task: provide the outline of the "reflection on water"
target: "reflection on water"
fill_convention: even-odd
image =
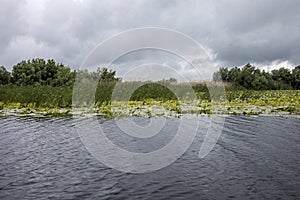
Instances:
[[[72,199],[76,198],[89,199],[170,199],[174,198],[191,199],[224,199],[228,198],[245,199],[281,199],[297,199],[300,195],[300,136],[300,119],[294,118],[268,117],[226,117],[225,127],[222,134],[213,150],[203,159],[198,159],[198,154],[206,129],[205,122],[200,128],[192,145],[182,157],[171,165],[158,171],[144,174],[137,174],[123,173],[107,167],[90,155],[81,142],[75,130],[75,124],[85,119],[61,118],[50,118],[42,119],[26,117],[0,117],[0,154],[1,158],[0,173],[0,199],[28,199],[32,198],[43,199]],[[173,138],[178,126],[178,119],[167,118],[164,131],[157,135],[146,139],[137,139],[124,134],[116,128],[114,120],[102,120],[102,124],[108,137],[119,146],[133,152],[146,152],[161,148]],[[144,125],[148,123],[147,119],[137,117],[136,122]],[[203,116],[203,122],[208,120]]]

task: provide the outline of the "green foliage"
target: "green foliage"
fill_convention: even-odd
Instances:
[[[130,99],[130,100],[137,101],[147,99],[169,100],[177,100],[177,98],[175,94],[172,91],[166,87],[157,83],[148,83],[143,85],[136,90],[135,90]]]
[[[113,69],[108,70],[107,68],[98,68],[96,74],[99,78],[99,81],[102,82],[111,82],[117,81],[120,79],[115,77],[116,75],[116,71],[112,70]]]
[[[0,101],[6,104],[11,103],[18,103],[22,106],[26,106],[30,105],[30,107],[48,107],[52,108],[57,107],[71,107],[72,99],[72,88],[64,86],[65,87],[39,86],[24,86],[8,85],[0,86]]]
[[[24,60],[14,66],[13,66],[11,83],[18,85],[40,85],[63,86],[69,86],[73,84],[76,75],[75,71],[71,71],[69,67],[64,66],[63,64],[59,64],[52,60],[45,61],[44,59],[37,58],[30,60],[24,61]]]
[[[300,89],[300,66],[298,66],[294,68],[292,72],[292,77],[291,79],[293,80],[291,80],[293,88],[296,89]]]
[[[258,114],[265,111],[256,108],[262,106],[266,109],[271,106],[274,112],[279,112],[300,113],[299,107],[300,103],[299,91],[289,89],[300,89],[300,66],[298,66],[291,71],[287,69],[283,68],[269,72],[262,71],[249,64],[246,65],[242,68],[222,68],[217,72],[213,76],[214,81],[225,81],[227,99],[223,99],[229,105],[223,105],[221,101],[214,101],[214,93],[210,94],[207,84],[198,82],[182,83],[173,78],[156,82],[123,82],[118,78],[116,78],[116,71],[110,70],[106,68],[98,68],[96,72],[90,72],[86,70],[73,71],[69,68],[52,60],[37,59],[22,61],[14,66],[12,73],[8,72],[4,67],[0,67],[0,110],[6,107],[21,109],[22,113],[26,114],[34,112],[31,110],[41,110],[54,115],[68,114],[72,104],[72,96],[75,79],[82,85],[76,93],[85,95],[85,104],[95,103],[99,113],[111,117],[113,116],[112,106],[112,101],[125,102],[129,100],[130,104],[126,105],[121,104],[121,108],[119,112],[124,112],[123,108],[133,115],[145,112],[150,116],[156,105],[162,106],[170,113],[182,114],[188,112],[181,102],[191,102],[195,100],[194,93],[199,101],[195,107],[191,108],[191,112],[202,114],[209,114],[214,113],[212,103],[220,104],[218,108],[224,113],[231,113],[238,114],[241,110],[247,114]],[[215,91],[222,88],[217,84],[209,83],[210,87]],[[135,89],[129,99],[125,99],[127,92],[132,90],[133,87]],[[161,113],[160,108],[154,112]],[[116,98],[112,99],[113,92]],[[274,89],[285,89],[275,91]],[[118,83],[118,89],[115,88]]]
[[[114,88],[116,83],[115,81],[111,81],[109,82],[100,82],[97,87],[95,97],[95,101],[97,104],[98,105],[103,105],[101,104],[106,103],[111,102],[112,94]]]
[[[280,89],[299,89],[300,85],[300,66],[296,67],[291,73],[289,69],[283,68],[277,69],[279,70],[274,70],[270,73],[259,69],[248,63],[242,69],[235,67],[230,69],[226,68],[221,68],[216,72],[214,73],[213,78],[214,81],[218,81],[231,82],[234,86],[241,87],[247,89],[259,90]]]
[[[10,82],[11,76],[10,72],[9,72],[4,68],[6,67],[1,66],[0,69],[0,85],[2,85],[9,84]]]
[[[181,109],[178,101],[176,100],[167,100],[169,101],[165,101],[162,105],[165,109],[170,111],[174,111],[179,114],[182,112],[182,109]]]

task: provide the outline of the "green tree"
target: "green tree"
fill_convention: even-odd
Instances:
[[[41,83],[44,85],[53,85],[57,78],[58,70],[58,65],[52,58],[43,64],[41,68],[42,69],[41,74]]]
[[[70,68],[65,66],[61,64],[56,63],[52,58],[46,61],[43,59],[37,58],[30,60],[26,61],[22,61],[13,67],[12,76],[14,84],[21,85],[44,85],[59,86],[66,85],[68,86],[74,84],[75,75],[75,71],[72,72]]]
[[[223,81],[232,83],[237,86],[248,89],[260,90],[275,89],[300,89],[300,65],[294,68],[292,72],[288,69],[283,67],[277,70],[273,70],[270,72],[262,71],[257,68],[249,63],[242,68],[235,67],[230,69],[226,68],[221,68],[213,74],[213,80],[216,81],[222,80]]]
[[[253,86],[256,86],[256,83],[253,81],[258,77],[254,75],[257,73],[256,68],[249,63],[242,68],[241,73],[241,77],[239,81],[239,85],[240,85],[248,89],[254,89]]]
[[[237,67],[233,67],[235,68],[231,68],[228,74],[229,79],[228,77],[229,82],[236,83],[238,83],[240,81],[241,75],[241,70]]]
[[[290,70],[282,67],[281,68],[277,70],[273,70],[271,71],[272,75],[272,78],[274,81],[276,89],[289,89],[291,88],[292,74],[291,75]]]
[[[292,72],[292,85],[294,89],[300,89],[300,65],[296,67],[295,67]]]
[[[60,64],[59,66],[58,64],[58,68],[56,76],[52,83],[53,86],[64,86],[62,85],[68,86],[72,86],[74,84],[76,73],[76,71],[70,71],[72,70],[68,67],[63,66],[65,65]]]
[[[35,77],[35,70],[33,66],[32,66],[30,61],[24,61],[24,60],[22,61],[13,67],[12,74],[13,83],[17,84],[18,85],[31,85],[34,83]]]
[[[4,66],[0,66],[0,85],[9,84],[10,82],[11,77],[11,73],[7,71],[5,67]]]
[[[99,81],[102,82],[118,81],[119,79],[115,77],[116,75],[116,71],[112,70],[113,69],[108,70],[107,68],[98,68],[97,70],[97,74],[99,77]]]
[[[219,70],[213,74],[213,81],[220,81],[229,82],[229,72],[228,68],[222,67]]]
[[[263,70],[261,74],[261,78],[264,80],[262,81],[264,85],[263,84],[261,88],[264,89],[275,89],[274,86],[274,80],[272,79],[272,75],[270,73],[266,72]]]

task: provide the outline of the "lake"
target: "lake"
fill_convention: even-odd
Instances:
[[[147,173],[138,174],[121,172],[106,166],[93,157],[87,150],[81,141],[75,127],[76,123],[82,123],[85,119],[67,117],[55,118],[15,117],[0,117],[0,154],[1,158],[0,173],[0,199],[159,199],[300,199],[300,118],[233,116],[226,117],[223,131],[214,148],[205,158],[199,159],[198,153],[206,131],[207,117],[202,117],[203,124],[201,125],[191,146],[181,157],[172,164],[162,169]],[[114,120],[99,120],[110,139],[119,146],[130,151],[148,152],[163,147],[174,137],[179,118],[166,118],[165,126],[161,133],[147,139],[137,139],[122,133],[116,126]],[[141,124],[147,124],[150,119],[137,117],[132,119]]]

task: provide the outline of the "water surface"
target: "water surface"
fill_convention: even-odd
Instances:
[[[75,128],[75,124],[85,119],[61,118],[0,117],[0,154],[1,158],[0,173],[0,199],[158,199],[296,199],[300,198],[300,119],[294,118],[270,117],[250,117],[238,116],[236,117],[227,117],[222,134],[212,152],[202,160],[197,157],[207,127],[204,125],[199,130],[193,144],[183,156],[170,166],[154,172],[142,174],[123,173],[107,167],[95,159],[85,148],[81,142]],[[116,144],[130,151],[137,152],[148,152],[163,147],[175,136],[179,119],[167,118],[166,125],[162,133],[148,139],[136,139],[122,133],[116,126],[113,120],[102,120],[102,124],[109,138]],[[147,124],[149,119],[143,118],[135,118],[136,123]],[[208,120],[203,117],[203,125]]]

